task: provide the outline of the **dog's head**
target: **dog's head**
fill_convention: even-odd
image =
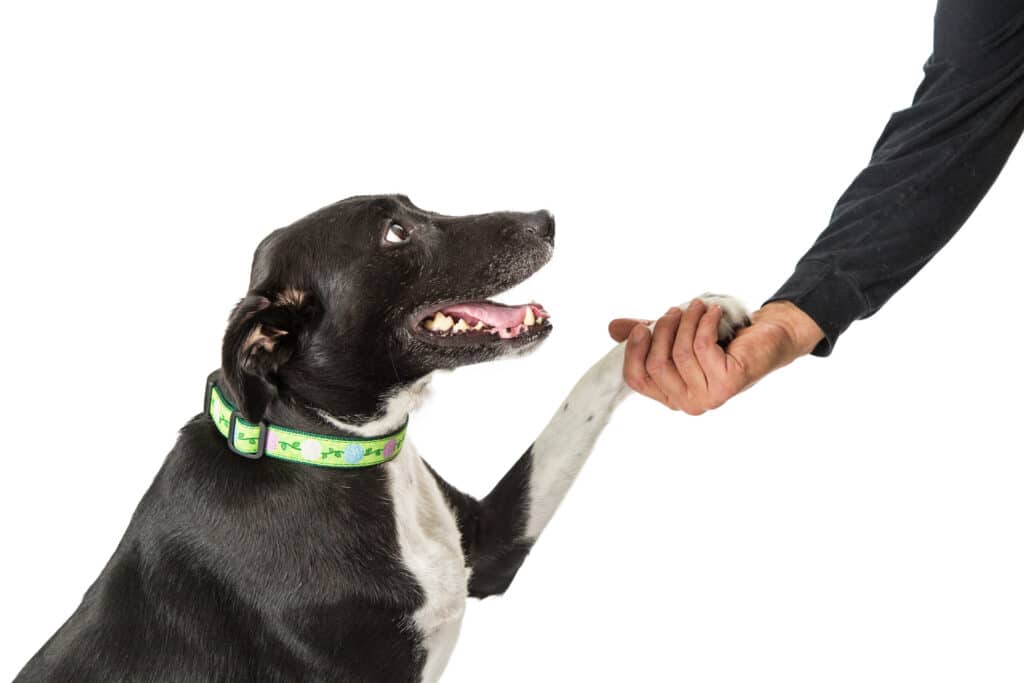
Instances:
[[[548,212],[524,213],[505,212],[458,217],[436,214],[417,208],[402,195],[355,197],[331,205],[271,234],[256,248],[249,291],[231,315],[223,343],[222,374],[243,415],[251,421],[262,420],[274,402],[311,408],[357,422],[372,418],[381,407],[382,400],[437,369],[449,369],[530,350],[552,331],[547,313],[538,305],[507,306],[487,300],[527,279],[551,258],[555,223]]]

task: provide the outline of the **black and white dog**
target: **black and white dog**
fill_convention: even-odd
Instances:
[[[23,669],[16,681],[95,682],[433,682],[439,679],[456,641],[467,596],[483,597],[504,592],[580,469],[614,408],[627,392],[622,377],[622,350],[619,346],[585,373],[539,437],[487,497],[478,500],[456,490],[431,470],[404,438],[404,426],[432,372],[527,352],[553,329],[540,305],[503,306],[486,299],[525,280],[551,258],[555,223],[547,212],[450,217],[420,210],[403,196],[355,197],[326,207],[267,237],[255,251],[249,292],[231,314],[224,340],[221,370],[211,378],[203,413],[189,421],[136,511],[116,552],[72,616]],[[720,298],[726,314],[720,334],[727,339],[746,317],[734,300]],[[321,443],[347,443],[329,463]]]

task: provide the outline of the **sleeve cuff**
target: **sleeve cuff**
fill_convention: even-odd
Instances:
[[[869,307],[858,287],[851,277],[835,270],[827,263],[815,261],[800,262],[793,275],[766,303],[785,300],[793,303],[815,321],[825,334],[824,338],[813,351],[812,355],[824,357],[830,355],[838,338],[851,324],[869,311]]]

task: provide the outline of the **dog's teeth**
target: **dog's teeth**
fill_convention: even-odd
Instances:
[[[537,323],[538,324],[543,323],[545,319],[542,317],[537,317],[536,321]]]
[[[531,326],[535,324],[536,320],[535,315],[532,308],[528,306],[524,322],[525,326]]]
[[[464,319],[460,318],[458,322],[454,325],[453,330],[455,332],[463,332],[471,328]]]
[[[426,321],[424,325],[429,331],[446,332],[451,330],[454,325],[454,321],[448,316],[439,311],[435,314],[434,318]]]
[[[473,328],[475,331],[479,331],[483,329],[485,326],[483,322],[479,320]]]

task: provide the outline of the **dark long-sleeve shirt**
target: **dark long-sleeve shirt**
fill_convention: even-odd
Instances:
[[[814,355],[828,356],[841,333],[854,321],[872,315],[943,247],[970,216],[994,182],[1024,130],[1024,0],[939,0],[935,23],[934,50],[924,67],[925,75],[911,107],[893,115],[876,146],[870,162],[840,199],[828,226],[797,265],[794,274],[769,301],[790,300],[817,322],[826,335]]]

